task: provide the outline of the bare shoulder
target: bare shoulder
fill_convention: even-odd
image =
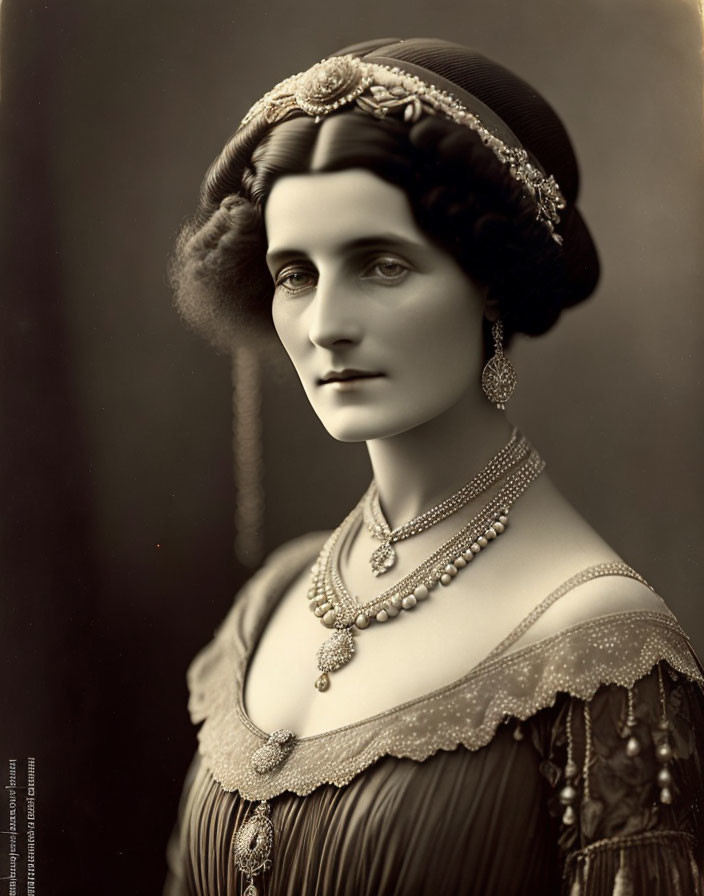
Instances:
[[[522,523],[525,531],[530,534],[522,540],[524,570],[532,572],[531,579],[541,584],[532,594],[532,604],[535,608],[572,579],[572,585],[557,600],[547,600],[548,606],[512,649],[516,649],[564,630],[582,622],[613,613],[644,611],[671,615],[666,603],[644,580],[623,574],[617,565],[612,572],[592,578],[583,575],[589,568],[606,564],[626,564],[623,559],[584,518],[547,477],[537,484],[529,501],[512,511],[517,527]]]

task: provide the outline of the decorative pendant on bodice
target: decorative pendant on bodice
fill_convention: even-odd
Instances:
[[[242,896],[260,896],[253,878],[271,869],[274,840],[274,829],[271,820],[271,807],[267,799],[258,803],[249,819],[237,830],[233,838],[232,847],[233,858],[236,866],[247,879],[248,883]],[[260,775],[264,775],[278,767],[290,754],[297,742],[294,733],[287,729],[278,729],[270,734],[266,742],[254,751],[250,758],[251,767]]]
[[[256,750],[251,757],[250,762],[254,770],[259,774],[265,774],[280,765],[289,754],[295,745],[295,735],[289,729],[279,729],[269,735],[267,742]]]
[[[244,896],[258,896],[258,891],[254,884],[254,877],[269,870],[272,864],[271,857],[273,846],[273,827],[270,817],[271,810],[267,801],[262,801],[256,807],[253,814],[241,827],[237,832],[234,839],[233,850],[234,861],[239,869],[248,879],[248,885],[244,892]]]

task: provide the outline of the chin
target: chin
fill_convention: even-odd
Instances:
[[[371,413],[367,407],[362,413],[328,414],[318,414],[320,420],[330,436],[338,441],[348,443],[368,442],[373,440],[389,438],[412,429],[427,421],[418,419],[400,418],[394,418],[387,414]]]

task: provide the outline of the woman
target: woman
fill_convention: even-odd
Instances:
[[[701,893],[703,672],[683,632],[662,600],[587,524],[550,483],[540,456],[502,413],[517,377],[503,351],[514,333],[543,334],[565,308],[590,296],[598,279],[598,258],[576,203],[579,176],[569,138],[553,110],[525,82],[471,50],[438,40],[377,41],[348,48],[276,87],[252,108],[205,178],[199,211],[180,237],[173,270],[179,304],[186,318],[222,346],[274,326],[316,413],[333,438],[367,443],[374,479],[366,495],[331,536],[307,536],[277,551],[238,597],[215,639],[195,660],[189,672],[192,719],[204,722],[171,847],[168,893],[326,894]]]

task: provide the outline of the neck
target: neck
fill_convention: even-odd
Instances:
[[[393,436],[366,442],[384,513],[392,529],[408,521],[456,492],[485,466],[510,438],[512,424],[480,393],[466,395],[461,401],[437,417],[408,431]]]

